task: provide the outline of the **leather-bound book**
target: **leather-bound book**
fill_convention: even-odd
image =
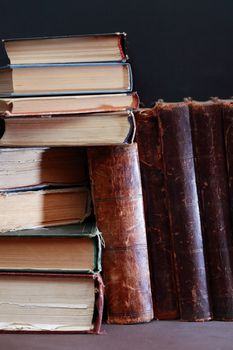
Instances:
[[[158,115],[161,140],[161,148],[164,166],[164,173],[168,204],[170,224],[173,242],[177,285],[181,320],[194,321],[203,321],[211,319],[206,272],[203,248],[203,243],[198,200],[194,164],[191,133],[189,114],[189,110],[187,105],[183,103],[158,103],[155,108]]]
[[[224,132],[225,144],[226,154],[228,173],[228,179],[229,191],[230,199],[231,217],[233,217],[233,100],[225,100],[222,106],[223,110]]]
[[[205,102],[194,102],[190,103],[191,119],[194,151],[200,204],[204,238],[209,277],[210,281],[210,291],[213,307],[213,313],[214,319],[223,320],[229,320],[233,319],[233,273],[230,249],[232,245],[232,231],[229,206],[229,199],[227,177],[227,171],[225,155],[221,104],[210,101]]]
[[[105,243],[105,248],[103,252],[103,275],[106,288],[106,297],[108,318],[107,323],[126,324],[145,322],[150,321],[153,317],[153,310],[149,271],[147,246],[142,194],[137,145],[134,144],[130,146],[110,147],[98,147],[88,148],[88,158],[94,208],[98,227],[103,235]]]
[[[167,319],[175,319],[179,317],[179,311],[176,287],[172,245],[167,205],[166,204],[163,166],[161,154],[161,147],[158,123],[158,119],[153,108],[142,110],[136,113],[136,135],[139,153],[140,164],[142,179],[142,183],[147,234],[148,248],[151,277],[152,292],[155,317],[160,320]]]

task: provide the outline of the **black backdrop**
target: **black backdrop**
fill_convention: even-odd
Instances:
[[[186,97],[191,96],[196,99],[206,99],[210,96],[229,97],[233,95],[232,83],[233,73],[233,0],[135,0],[81,0],[0,0],[0,38],[6,38],[95,33],[124,31],[128,33],[128,51],[133,68],[134,80],[134,86],[146,106],[151,105],[157,98],[162,98],[168,101],[176,101]]]

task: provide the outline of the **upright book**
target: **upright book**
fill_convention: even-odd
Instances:
[[[158,117],[153,108],[140,110],[136,114],[136,138],[138,146],[141,172],[142,176],[142,183],[144,202],[149,258],[151,276],[152,290],[155,317],[159,319],[175,319],[179,317],[179,309],[175,277],[175,270],[173,258],[173,249],[171,241],[171,236],[169,220],[169,215],[167,206],[165,185],[160,133],[158,122]]]
[[[108,323],[127,324],[143,322],[149,322],[153,317],[153,309],[151,293],[145,225],[143,207],[142,192],[137,149],[136,143],[130,146],[108,147],[96,147],[88,148],[88,157],[94,209],[98,227],[102,233],[105,243],[105,247],[103,251],[103,267],[104,281],[106,289],[106,295],[108,318]]]
[[[222,320],[233,320],[233,275],[232,242],[232,230],[229,201],[227,174],[222,117],[222,108],[221,103],[209,101],[205,102],[196,102],[194,101],[189,104],[191,114],[191,118],[193,145],[194,153],[200,204],[207,263],[210,282],[210,291],[213,307],[213,315],[215,319]]]
[[[155,108],[158,117],[161,139],[161,145],[165,182],[166,187],[169,216],[174,252],[178,296],[179,300],[180,316],[182,320],[193,321],[201,321],[210,320],[212,316],[210,304],[203,244],[203,240],[198,199],[194,162],[189,111],[187,104],[183,103],[158,103]]]

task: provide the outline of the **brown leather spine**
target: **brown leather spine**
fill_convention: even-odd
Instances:
[[[205,264],[204,258],[201,226],[195,174],[191,134],[188,105],[181,103],[173,104],[171,103],[156,105],[156,112],[158,114],[161,138],[162,153],[169,211],[169,216],[173,242],[177,281],[177,287],[179,299],[180,313],[181,320],[194,321],[203,321],[211,319],[211,315],[209,303]]]
[[[126,324],[144,322],[150,321],[153,317],[153,310],[151,294],[145,226],[143,207],[141,183],[137,148],[137,144],[127,146],[112,147],[110,146],[88,148],[88,159],[94,207],[98,227],[103,234],[105,244],[105,248],[103,252],[103,272],[106,295],[108,318],[107,323]]]
[[[202,221],[208,270],[210,283],[210,294],[212,299],[214,319],[223,320],[233,320],[233,267],[229,249],[232,245],[232,230],[230,218],[228,185],[227,180],[227,171],[225,155],[221,104],[208,101],[204,103],[198,102],[190,103],[191,120],[196,170]]]
[[[136,113],[136,135],[138,146],[141,171],[145,214],[148,245],[149,259],[154,310],[155,318],[162,320],[175,319],[179,317],[179,310],[175,279],[175,272],[168,212],[165,195],[163,166],[161,155],[161,148],[158,124],[158,119],[153,109],[146,109]]]
[[[233,100],[223,103],[223,110],[224,132],[224,136],[225,142],[226,154],[228,173],[228,182],[229,188],[230,202],[231,216],[233,219]]]

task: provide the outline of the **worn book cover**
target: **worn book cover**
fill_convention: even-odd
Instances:
[[[179,317],[179,309],[178,302],[175,279],[175,270],[173,258],[173,249],[171,241],[171,236],[168,211],[166,200],[166,194],[162,155],[160,134],[159,130],[158,119],[154,108],[140,110],[136,114],[136,138],[138,146],[141,172],[146,224],[150,268],[153,300],[155,317],[158,319],[175,319]]]
[[[161,139],[161,145],[166,189],[168,202],[169,216],[173,244],[176,272],[177,289],[178,293],[180,312],[180,319],[188,321],[203,321],[211,319],[212,315],[210,306],[206,270],[206,266],[204,257],[203,242],[199,207],[194,162],[189,112],[188,106],[184,103],[158,103],[155,108],[158,116]]]
[[[129,146],[113,147],[96,147],[88,148],[88,158],[94,209],[98,227],[103,235],[105,246],[103,250],[103,273],[106,290],[106,296],[108,319],[108,323],[125,324],[144,322],[150,321],[153,317],[153,308],[151,294],[146,234],[143,207],[142,193],[137,146],[138,145],[134,144]]]
[[[196,102],[194,101],[189,104],[191,115],[192,132],[196,171],[202,222],[208,271],[210,283],[210,291],[213,307],[213,313],[214,319],[223,320],[229,320],[233,319],[233,272],[232,249],[232,229],[229,202],[229,198],[227,174],[222,117],[222,103],[209,101],[205,102]],[[228,139],[228,132],[226,127],[226,134]]]

